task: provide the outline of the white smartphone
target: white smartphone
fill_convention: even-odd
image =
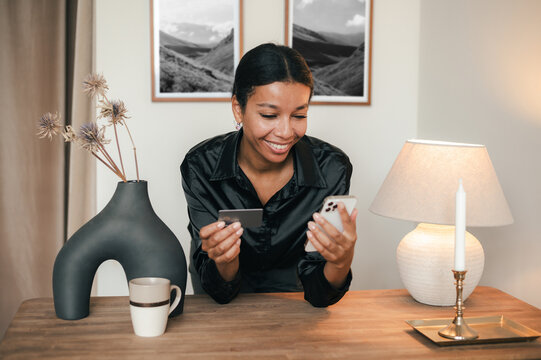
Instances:
[[[338,231],[342,232],[344,230],[340,215],[337,208],[340,201],[345,205],[348,214],[351,214],[356,204],[357,200],[355,196],[351,195],[336,195],[334,196],[330,196],[325,198],[321,209],[319,214],[335,227]],[[305,246],[305,252],[310,252],[317,251],[310,241],[308,239]]]

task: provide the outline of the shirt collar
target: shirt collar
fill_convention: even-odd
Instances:
[[[326,182],[322,174],[320,167],[315,158],[306,136],[305,136],[297,142],[293,148],[295,159],[295,174],[298,186],[309,186],[323,188],[327,186]],[[239,173],[239,168],[237,160],[237,155],[239,144],[243,134],[243,128],[238,131],[232,132],[225,136],[218,161],[211,177],[209,181],[218,181],[230,178],[237,177]]]
[[[239,131],[231,132],[225,135],[222,145],[221,150],[216,166],[210,179],[210,181],[218,181],[238,176],[237,148],[242,137],[242,128]]]

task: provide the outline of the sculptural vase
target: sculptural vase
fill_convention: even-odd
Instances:
[[[94,276],[100,264],[107,260],[116,260],[122,265],[128,281],[140,277],[161,277],[170,279],[171,283],[180,287],[182,292],[181,302],[170,316],[181,314],[183,310],[187,277],[186,259],[182,248],[175,235],[155,213],[150,202],[146,181],[118,182],[117,188],[112,198],[105,208],[75,233],[62,248],[56,258],[53,273],[53,290],[55,311],[59,318],[70,320],[80,319],[88,316],[90,295]]]

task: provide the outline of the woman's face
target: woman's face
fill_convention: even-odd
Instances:
[[[305,134],[307,127],[307,116],[310,88],[304,84],[287,82],[275,82],[270,84],[255,87],[255,92],[248,98],[244,113],[235,97],[232,103],[234,116],[237,122],[243,124],[243,155],[250,157],[252,161],[257,161],[263,165],[276,164],[285,161],[293,145]]]

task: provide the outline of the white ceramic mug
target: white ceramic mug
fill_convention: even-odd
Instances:
[[[144,337],[153,337],[162,335],[165,331],[169,314],[178,306],[182,295],[181,289],[176,285],[171,285],[170,280],[165,278],[150,277],[134,278],[129,281],[130,313],[135,334]],[[174,301],[170,304],[171,290],[175,290],[176,294]]]

